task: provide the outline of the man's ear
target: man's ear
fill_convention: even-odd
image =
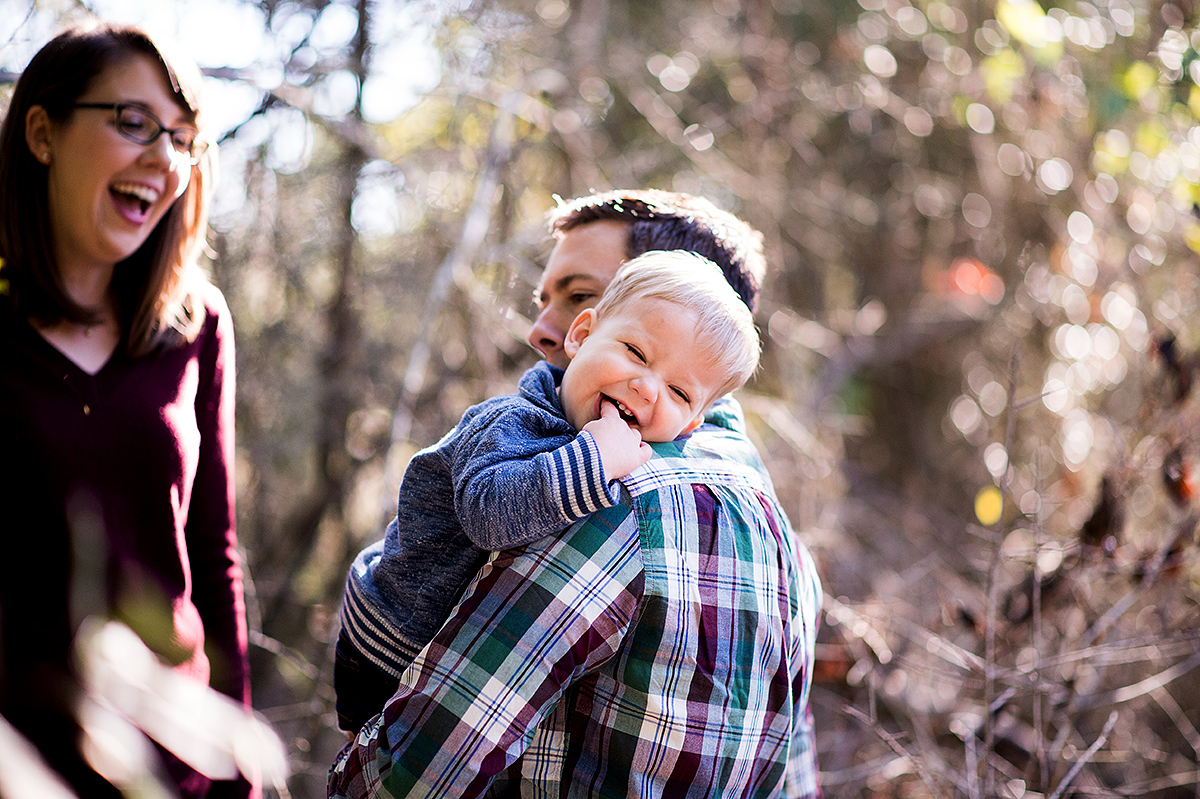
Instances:
[[[580,312],[572,322],[564,338],[563,347],[565,354],[570,358],[574,358],[582,344],[591,333],[595,326],[596,316],[594,308],[589,308]]]
[[[46,109],[40,105],[32,105],[27,112],[25,120],[25,139],[28,147],[35,158],[43,163],[48,163],[51,152],[52,123]]]

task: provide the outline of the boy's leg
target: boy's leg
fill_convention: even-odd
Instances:
[[[334,684],[339,729],[355,734],[368,721],[382,710],[384,705],[394,694],[398,687],[399,679],[384,672],[364,657],[348,638],[344,631],[340,631],[335,651]]]

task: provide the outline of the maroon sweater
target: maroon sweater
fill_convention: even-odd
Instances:
[[[133,359],[120,348],[95,376],[85,373],[14,313],[6,296],[0,295],[0,585],[0,711],[38,744],[50,760],[67,772],[74,772],[68,709],[63,706],[74,685],[68,655],[72,636],[84,614],[107,612],[125,620],[157,651],[185,672],[249,706],[246,624],[233,507],[234,353],[232,325],[222,295],[212,286],[203,295],[206,319],[195,341]],[[212,794],[230,795],[226,784]]]

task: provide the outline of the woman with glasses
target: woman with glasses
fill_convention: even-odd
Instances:
[[[63,32],[38,51],[16,84],[0,133],[0,538],[0,715],[36,744],[44,757],[84,797],[118,796],[115,777],[89,757],[76,710],[80,691],[70,645],[86,616],[121,619],[173,668],[249,706],[246,623],[234,521],[233,436],[234,358],[232,326],[223,298],[197,265],[206,230],[214,148],[206,148],[198,95],[202,78],[194,64],[177,58],[139,29],[107,26]],[[259,789],[245,780],[213,781],[160,749],[163,771],[182,797],[255,796]]]

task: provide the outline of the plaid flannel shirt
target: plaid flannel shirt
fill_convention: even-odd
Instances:
[[[619,505],[597,512],[562,534],[492,555],[440,631],[401,678],[400,689],[378,716],[344,747],[329,775],[329,797],[559,796],[564,797],[820,797],[808,695],[821,591],[813,563],[780,509],[757,454],[740,429],[703,425],[688,439],[654,447],[658,455],[623,481],[627,494]]]

